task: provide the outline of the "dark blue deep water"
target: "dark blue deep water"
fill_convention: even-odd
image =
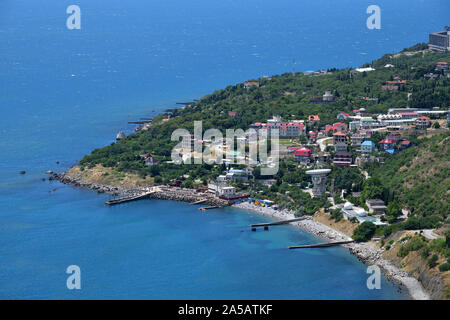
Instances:
[[[230,209],[212,211],[205,214],[186,204],[156,201],[143,201],[107,209],[103,204],[107,196],[41,180],[46,170],[64,171],[92,149],[111,143],[119,130],[131,130],[126,122],[172,107],[176,101],[194,99],[217,89],[252,78],[291,71],[294,58],[297,71],[334,67],[358,66],[382,55],[426,40],[429,32],[441,30],[448,21],[449,5],[447,0],[376,1],[382,10],[382,30],[366,29],[366,8],[373,2],[357,0],[324,1],[208,0],[187,1],[101,0],[0,0],[0,299],[54,299],[107,298],[200,299],[405,299],[408,295],[384,279],[381,290],[369,291],[366,287],[366,267],[342,248],[289,252],[287,245],[320,241],[315,237],[288,226],[275,228],[268,232],[249,233],[245,225],[269,219],[247,212]],[[70,265],[79,265],[82,273],[82,291],[69,291],[66,287],[66,268]],[[82,30],[66,29],[66,8],[72,4],[80,5],[82,12]],[[27,170],[27,175],[18,175],[19,170]]]

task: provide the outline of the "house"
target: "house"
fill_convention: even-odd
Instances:
[[[366,200],[366,204],[369,209],[369,213],[385,214],[384,213],[387,207],[385,205],[384,201],[379,199],[369,199],[371,200]]]
[[[400,149],[403,149],[401,150],[409,148],[411,146],[411,142],[407,140],[402,140],[404,141],[401,141],[399,145]]]
[[[448,70],[448,63],[446,62],[437,62],[436,65],[436,70]]]
[[[379,126],[379,123],[371,117],[364,117],[360,119],[360,126],[358,126],[362,129],[370,129],[375,128]]]
[[[354,219],[354,218],[358,219],[359,218],[366,217],[367,215],[366,211],[363,208],[355,207],[349,202],[348,202],[346,203],[345,203],[342,209],[343,216],[348,220]]]
[[[342,112],[337,115],[337,119],[341,120],[345,120],[349,118],[350,116],[349,114],[345,112]]]
[[[238,112],[230,111],[228,113],[229,117],[235,117],[239,116],[239,113]]]
[[[374,142],[367,140],[361,144],[361,152],[363,153],[367,153],[367,154],[377,151],[376,146]]]
[[[309,98],[309,100],[311,103],[318,104],[323,103],[327,103],[335,101],[335,98],[331,91],[332,90],[326,90],[323,96],[313,97]]]
[[[327,133],[331,131],[331,132],[336,133],[334,132],[339,132],[346,133],[347,131],[347,124],[340,122],[336,123],[332,124],[334,125],[326,125],[325,130]]]
[[[269,130],[268,131],[268,135],[271,135],[272,130],[278,130],[280,138],[281,137],[287,137],[294,138],[306,135],[306,131],[303,123],[299,122],[270,122],[265,125],[265,129]]]
[[[398,112],[398,114],[400,114],[403,120],[404,119],[415,119],[419,117],[418,113],[414,111],[410,111],[412,112]]]
[[[311,131],[309,133],[309,144],[315,144],[317,141],[317,132]]]
[[[258,82],[245,82],[244,84],[244,88],[247,89],[249,89],[253,87],[258,87],[260,86]]]
[[[387,91],[391,92],[398,91],[399,87],[400,86],[392,85],[383,85],[381,88],[382,91]]]
[[[347,124],[346,124],[342,122],[336,122],[338,123],[334,123],[333,126],[335,129],[335,131],[346,133],[347,132],[347,128],[348,128]]]
[[[351,153],[343,152],[340,152],[336,153],[333,159],[333,164],[343,167],[349,167],[352,163],[353,158]]]
[[[351,139],[351,142],[352,146],[357,146],[355,147],[361,146],[362,142],[366,139],[366,136],[362,134],[356,133],[352,135],[350,139]]]
[[[387,151],[385,150],[390,150],[395,148],[396,142],[394,140],[388,139],[384,139],[379,142],[380,146],[381,149]]]
[[[337,132],[333,134],[333,145],[334,147],[336,152],[340,152],[347,151],[348,145],[348,140],[346,134],[341,132]]]
[[[406,80],[402,80],[402,78],[398,76],[397,76],[395,77],[394,77],[392,81],[387,81],[388,84],[406,84],[407,82]]]
[[[310,125],[318,124],[320,121],[320,117],[317,115],[309,115],[308,118],[308,123],[312,124]]]
[[[312,154],[311,150],[307,148],[300,148],[302,149],[295,150],[293,154],[296,161],[305,162],[309,162],[311,154]]]
[[[257,132],[265,126],[265,124],[260,122],[256,122],[258,123],[254,123],[249,126],[250,128],[255,130]]]
[[[385,137],[390,140],[394,140],[397,143],[400,139],[401,141],[401,134],[398,132],[392,132],[390,133]]]
[[[425,116],[421,116],[416,119],[416,128],[420,130],[425,130],[431,126],[430,118]]]
[[[154,158],[155,157],[150,156],[145,159],[145,165],[148,166],[156,165],[160,163],[161,161]]]
[[[326,90],[323,96],[323,101],[326,102],[333,102],[335,99],[334,95],[331,92],[331,90]]]
[[[355,159],[355,163],[358,167],[362,167],[367,163],[372,163],[376,162],[379,163],[383,163],[385,162],[385,158],[383,157],[379,157],[367,154],[361,154],[363,155],[359,156]]]

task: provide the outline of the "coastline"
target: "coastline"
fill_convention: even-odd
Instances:
[[[410,276],[404,271],[394,265],[388,260],[381,257],[384,250],[376,247],[371,243],[352,243],[341,246],[349,249],[349,252],[354,255],[361,261],[366,264],[379,266],[385,276],[388,280],[395,281],[406,288],[410,296],[414,300],[429,300],[430,296],[424,289],[419,281],[415,278]],[[70,176],[66,173],[54,174],[48,179],[58,181],[65,184],[88,189],[102,193],[108,193],[117,196],[121,195],[126,196],[132,196],[148,190],[144,187],[126,188],[96,184],[84,181],[80,178]],[[352,238],[330,227],[313,220],[312,218],[292,223],[291,225],[329,241],[346,241]],[[180,201],[189,203],[195,201],[206,198],[208,195],[196,193],[193,189],[185,189],[174,187],[162,186],[160,191],[148,198],[163,200]],[[231,207],[256,213],[279,220],[287,220],[295,218],[294,214],[286,210],[277,210],[267,207],[257,207],[247,202],[231,205]],[[208,196],[208,205],[225,206],[229,204],[213,196]]]
[[[395,266],[388,260],[382,257],[383,249],[377,248],[373,243],[352,243],[341,246],[349,249],[349,252],[354,255],[362,262],[369,265],[378,265],[388,280],[394,281],[403,286],[407,289],[410,296],[413,300],[430,300],[430,296],[424,289],[420,282],[415,278],[410,276],[404,271]],[[351,239],[343,233],[324,225],[319,222],[315,221],[312,218],[292,223],[291,225],[329,241],[345,241]],[[262,215],[280,220],[286,220],[295,218],[294,214],[285,210],[276,210],[266,207],[257,207],[249,203],[241,203],[231,206],[238,209],[251,211]]]

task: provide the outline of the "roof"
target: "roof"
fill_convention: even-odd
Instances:
[[[400,143],[402,145],[409,145],[412,143],[409,141],[405,140]]]
[[[317,115],[309,115],[308,117],[308,121],[320,121],[320,117]]]
[[[335,158],[336,156],[341,157],[352,157],[352,154],[347,152],[339,152],[335,154]]]
[[[435,64],[440,65],[448,65],[448,63],[446,62],[438,62]]]
[[[371,141],[364,141],[362,144],[362,146],[375,146],[375,143]]]
[[[301,148],[303,149],[299,149],[295,151],[294,152],[294,156],[300,156],[309,157],[311,155],[312,151],[306,148]]]
[[[417,115],[417,112],[399,112],[397,113],[403,116],[404,115]]]
[[[430,118],[425,116],[422,116],[417,119],[426,120],[430,120]]]
[[[342,114],[346,116],[347,117],[351,116],[349,114],[345,112],[341,112],[340,114]]]
[[[395,144],[395,141],[391,139],[384,139],[379,142],[381,144]]]
[[[361,121],[364,122],[369,122],[376,121],[371,117],[364,117],[366,118],[361,118]]]
[[[385,151],[391,154],[394,154],[395,150],[393,149],[389,149],[385,150]]]
[[[337,132],[332,135],[334,136],[346,136],[346,134],[342,132]]]

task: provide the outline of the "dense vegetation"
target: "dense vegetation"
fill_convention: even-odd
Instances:
[[[393,197],[409,209],[412,214],[418,217],[428,217],[430,221],[434,217],[441,219],[450,213],[450,204],[448,194],[450,187],[450,134],[447,130],[445,133],[433,137],[417,140],[417,145],[394,156],[388,158],[383,165],[374,165],[369,168],[369,173],[373,176],[382,181],[382,186],[394,193],[387,196]],[[390,200],[385,196],[384,200]]]

